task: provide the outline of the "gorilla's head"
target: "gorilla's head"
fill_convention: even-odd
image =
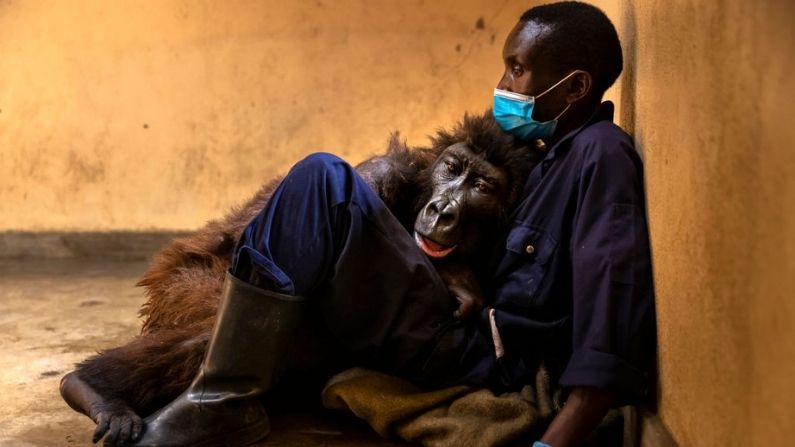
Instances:
[[[516,204],[527,176],[538,159],[537,151],[502,131],[493,118],[490,110],[479,116],[466,116],[451,132],[440,130],[433,139],[433,147],[440,150],[439,155],[420,177],[426,182],[417,207],[414,228],[414,237],[421,249],[431,258],[468,257],[480,253],[484,244],[491,243],[491,238],[501,226],[507,224],[508,213]]]

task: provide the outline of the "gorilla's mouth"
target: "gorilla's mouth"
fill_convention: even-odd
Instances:
[[[429,239],[415,231],[414,234],[415,241],[425,254],[433,258],[442,258],[450,254],[457,246],[447,247],[437,243]]]

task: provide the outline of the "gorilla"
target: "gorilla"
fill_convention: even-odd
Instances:
[[[225,273],[229,269],[236,241],[246,225],[265,205],[281,179],[277,178],[266,184],[245,205],[233,209],[222,219],[211,221],[193,234],[174,240],[155,254],[149,268],[137,284],[146,289],[147,300],[140,311],[143,322],[141,334],[124,346],[107,350],[85,360],[61,380],[60,390],[63,398],[72,408],[88,416],[98,424],[93,438],[95,443],[104,436],[107,444],[134,439],[141,429],[141,418],[167,404],[187,388],[199,369],[213,326]],[[501,131],[489,110],[480,115],[467,115],[451,130],[438,130],[428,146],[409,148],[395,132],[389,140],[386,152],[360,163],[356,169],[416,240],[418,246],[430,259],[459,305],[455,316],[464,320],[477,313],[484,304],[477,286],[486,269],[489,256],[507,227],[510,212],[516,204],[526,177],[539,158],[538,150]]]

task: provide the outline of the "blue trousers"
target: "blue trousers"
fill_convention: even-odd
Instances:
[[[278,186],[268,204],[247,226],[235,250],[232,269],[233,275],[256,286],[288,294],[307,296],[336,342],[356,359],[364,359],[366,365],[428,385],[444,385],[456,383],[488,385],[494,369],[494,349],[489,334],[476,322],[465,324],[452,318],[456,304],[426,255],[417,247],[415,241],[377,195],[348,163],[331,154],[315,153],[298,162]]]

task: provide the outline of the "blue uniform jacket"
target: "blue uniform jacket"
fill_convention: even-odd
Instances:
[[[500,340],[503,350],[497,354],[507,383],[526,382],[541,357],[556,356],[564,361],[560,384],[565,387],[588,386],[609,388],[617,392],[621,402],[641,400],[648,392],[654,367],[656,327],[649,243],[645,212],[642,164],[630,137],[612,122],[613,104],[605,101],[587,123],[566,135],[547,151],[543,161],[532,171],[525,184],[523,199],[513,212],[513,222],[505,240],[505,250],[499,250],[492,260],[492,276],[485,292],[494,302],[482,314],[483,321]]]

